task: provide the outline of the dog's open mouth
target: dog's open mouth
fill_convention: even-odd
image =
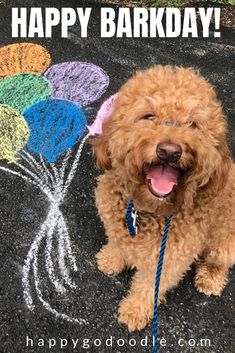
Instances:
[[[156,165],[151,165],[147,168],[146,172],[146,176],[149,189],[151,193],[155,196],[159,198],[164,198],[170,195],[173,190],[174,186],[176,186],[177,185],[181,170],[179,167],[174,167],[167,164],[154,164]]]

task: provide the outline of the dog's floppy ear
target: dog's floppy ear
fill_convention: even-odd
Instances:
[[[220,144],[219,149],[221,158],[221,162],[217,167],[209,183],[212,192],[216,194],[222,190],[225,186],[227,182],[230,168],[231,168],[231,157],[229,149],[227,143],[226,138],[224,137]]]
[[[207,168],[206,172],[208,173],[209,179],[204,185],[203,189],[214,197],[220,192],[222,191],[227,183],[232,163],[232,160],[227,141],[228,126],[226,117],[222,109],[221,102],[217,99],[215,91],[212,86],[207,95],[205,92],[205,97],[209,98],[209,102],[208,109],[205,110],[204,114],[207,114],[208,130],[208,138],[213,137],[213,144],[217,151],[215,155],[210,157],[210,153],[208,153],[207,158]],[[204,163],[204,167],[206,166]]]
[[[89,142],[93,147],[93,152],[96,158],[96,162],[98,166],[99,167],[105,169],[110,170],[112,167],[109,150],[109,142],[111,135],[111,124],[109,119],[103,124],[102,129],[102,134],[98,135],[95,137],[90,139]]]
[[[221,142],[218,148],[220,155],[221,159],[211,176],[210,180],[206,186],[206,190],[208,193],[208,191],[214,196],[218,195],[219,192],[223,190],[223,189],[227,183],[230,168],[231,168],[232,161],[230,153],[226,139],[225,135],[221,140]]]

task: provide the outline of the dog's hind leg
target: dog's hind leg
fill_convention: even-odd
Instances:
[[[220,296],[227,282],[229,268],[232,267],[235,262],[235,234],[229,236],[220,243],[217,247],[210,249],[205,257],[199,264],[197,269],[194,283],[199,292],[206,294],[208,296],[213,295]]]

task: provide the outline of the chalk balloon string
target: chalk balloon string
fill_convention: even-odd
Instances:
[[[67,291],[66,286],[72,289],[76,289],[76,285],[71,278],[71,271],[75,272],[78,270],[73,252],[67,225],[60,208],[70,186],[76,171],[84,145],[91,133],[87,133],[80,143],[70,169],[66,177],[66,169],[68,169],[70,160],[72,157],[71,148],[66,154],[59,169],[54,163],[49,170],[48,162],[46,162],[41,154],[39,163],[32,154],[25,150],[22,151],[20,155],[25,164],[18,162],[14,162],[16,169],[0,166],[1,170],[17,176],[30,183],[38,187],[42,193],[46,194],[49,204],[49,210],[46,219],[42,225],[31,246],[27,255],[23,269],[23,281],[24,297],[27,305],[30,310],[34,310],[35,306],[33,302],[30,279],[30,272],[33,272],[35,290],[38,298],[45,308],[57,317],[81,324],[87,322],[83,319],[78,319],[59,312],[53,308],[43,297],[38,269],[38,254],[41,243],[45,239],[46,243],[45,254],[45,265],[48,276],[57,293],[65,294]],[[56,273],[55,264],[52,257],[52,252],[53,248],[52,243],[54,238],[58,240],[58,265],[60,273],[60,278]]]
[[[33,43],[15,43],[0,48],[0,84],[1,88],[0,101],[0,127],[6,130],[0,138],[0,159],[4,159],[14,163],[14,168],[8,166],[0,166],[0,170],[16,176],[37,187],[46,197],[49,203],[48,215],[40,228],[28,252],[23,269],[23,283],[24,295],[28,308],[33,310],[35,306],[32,291],[34,285],[36,292],[36,296],[46,309],[58,317],[71,321],[83,323],[84,319],[77,319],[58,312],[44,299],[45,295],[42,289],[39,267],[43,266],[38,259],[44,248],[45,268],[49,281],[58,293],[64,295],[68,289],[75,289],[76,285],[72,278],[72,272],[78,270],[73,252],[67,224],[60,209],[75,174],[83,147],[89,133],[84,138],[84,132],[86,128],[86,117],[81,107],[87,106],[99,99],[106,90],[109,84],[109,75],[100,67],[91,63],[75,61],[56,64],[50,67],[51,57],[47,50],[41,46]],[[75,160],[71,148],[81,141],[76,153]],[[56,163],[59,156],[64,156],[60,168]],[[58,251],[54,254],[53,249],[56,240]],[[22,150],[27,140],[28,150]],[[10,134],[5,142],[5,135]],[[22,158],[16,161],[17,156]],[[14,61],[9,59],[14,57]]]
[[[41,271],[45,267],[48,283],[52,284],[57,294],[64,295],[71,289],[76,289],[76,284],[72,277],[73,272],[78,270],[65,218],[60,208],[66,196],[76,171],[85,142],[90,135],[90,131],[85,135],[87,123],[82,107],[88,106],[99,99],[106,90],[109,84],[109,75],[100,67],[91,63],[75,61],[56,64],[50,67],[51,57],[47,50],[41,46],[33,43],[15,43],[0,48],[0,146],[0,158],[15,164],[0,166],[0,170],[16,176],[38,188],[46,197],[49,203],[47,216],[36,235],[28,252],[23,268],[23,277],[22,281],[25,301],[30,310],[34,310],[36,306],[35,300],[39,300],[47,310],[56,316],[71,322],[86,323],[83,319],[69,316],[54,309],[45,297],[45,282],[46,278],[42,278]],[[60,156],[64,156],[59,167],[57,161]],[[75,156],[72,149],[77,144]],[[39,261],[39,257],[44,256],[44,262]],[[23,148],[27,141],[27,150]],[[57,246],[54,253],[54,242]]]

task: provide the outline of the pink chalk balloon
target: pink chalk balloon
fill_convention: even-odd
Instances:
[[[91,63],[81,62],[66,62],[58,64],[52,66],[46,71],[44,75],[51,85],[53,90],[52,97],[56,98],[65,99],[77,104],[81,106],[86,106],[94,102],[100,98],[106,90],[109,84],[109,77],[105,71],[100,67]]]
[[[102,134],[102,127],[103,123],[107,120],[112,113],[113,111],[114,106],[118,93],[116,93],[108,98],[101,106],[92,125],[88,126],[89,131],[91,135]]]

